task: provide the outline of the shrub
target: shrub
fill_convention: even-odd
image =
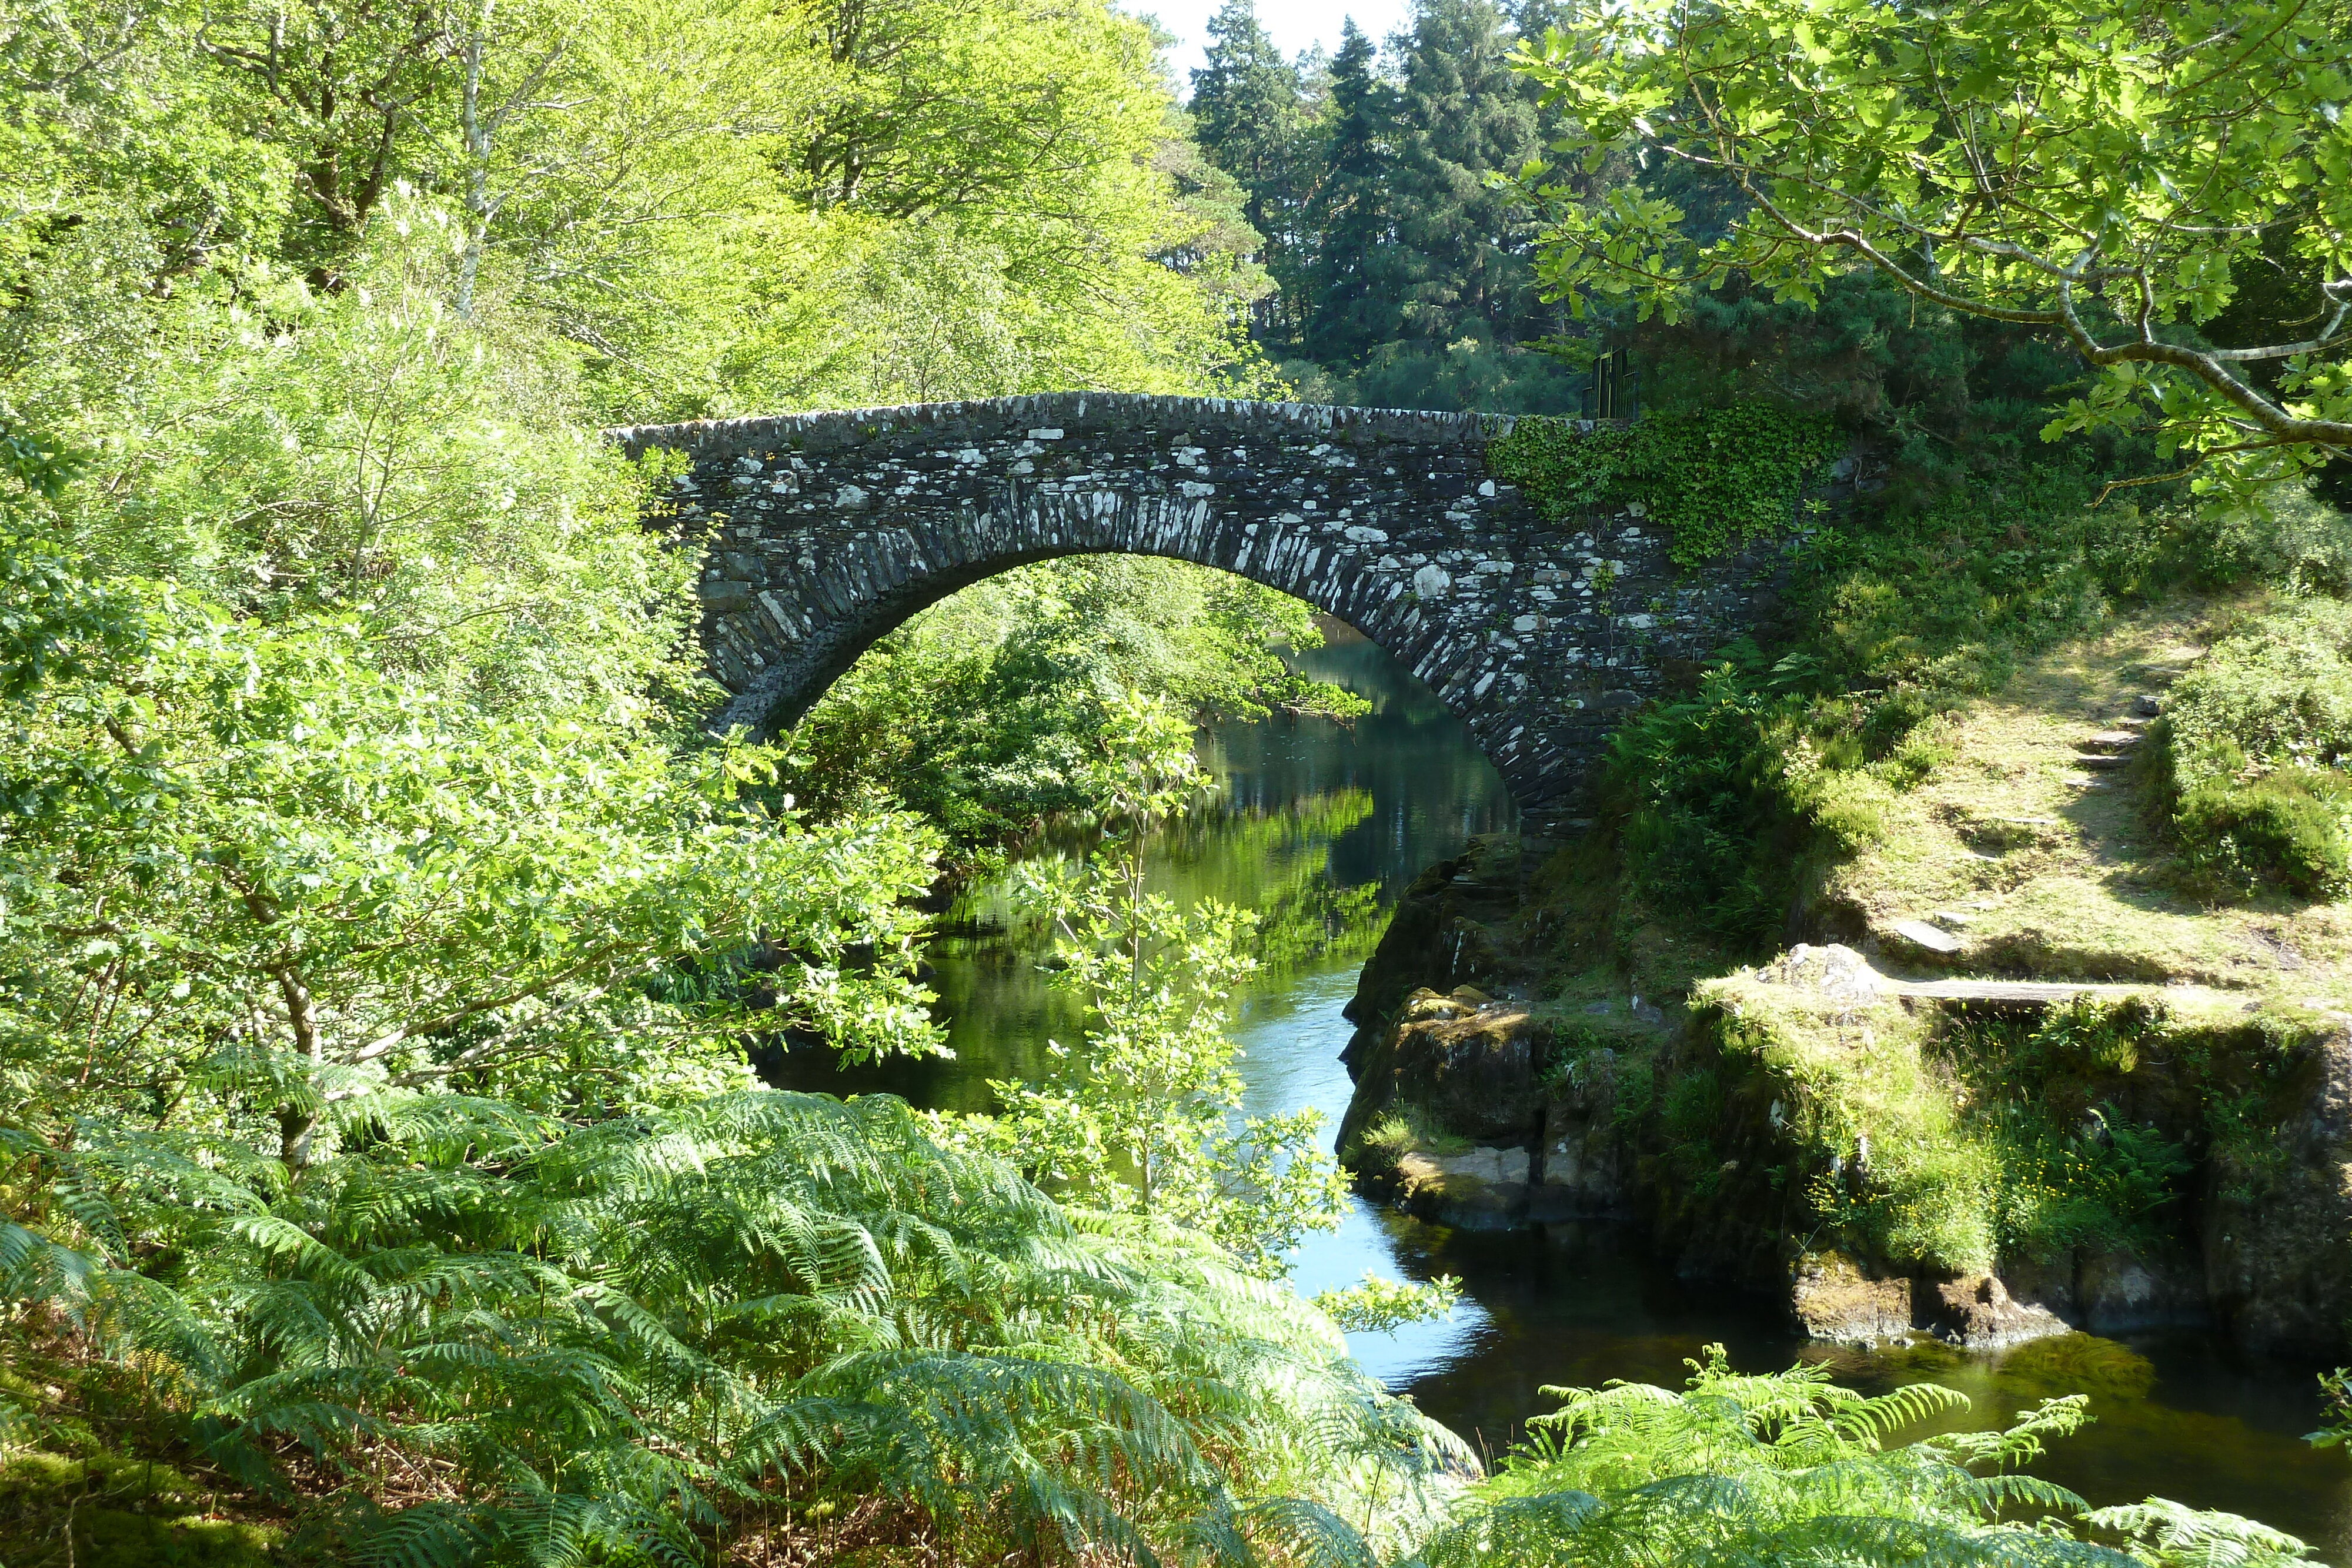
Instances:
[[[387,1460],[432,1479],[362,1526],[362,1560],[691,1562],[773,1511],[880,1498],[963,1560],[1147,1560],[1185,1542],[1206,1562],[1250,1560],[1304,1519],[1350,1542],[1407,1528],[1465,1454],[1449,1436],[1363,1375],[1330,1322],[1279,1285],[1242,1275],[1213,1242],[1145,1220],[1065,1209],[995,1159],[943,1145],[897,1100],[748,1092],[580,1129],[503,1103],[446,1095],[379,1095],[338,1105],[351,1134],[299,1185],[272,1197],[192,1156],[226,1155],[130,1129],[61,1152],[0,1136],[0,1157],[47,1176],[55,1218],[28,1225],[0,1218],[0,1301],[38,1305],[177,1396],[212,1464],[264,1494],[325,1485],[365,1494]]]
[[[2352,883],[2352,861],[2348,861],[2345,817],[2352,809],[2352,781],[2331,770],[2294,768],[2241,783],[2211,780],[2183,792],[2172,821],[2197,861],[2232,882],[2250,883],[2268,879],[2304,897],[2331,896]]]
[[[2352,753],[2352,608],[2331,601],[2305,600],[2254,619],[2228,636],[2173,689],[2164,728],[2167,806],[2190,864],[2232,890],[2249,894],[2268,883],[2305,898],[2334,896],[2352,883],[2352,780],[2341,769]]]

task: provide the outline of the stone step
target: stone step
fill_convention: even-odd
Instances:
[[[1938,955],[1950,955],[1962,951],[1965,945],[1958,937],[1925,921],[1911,919],[1894,921],[1888,929],[1895,935],[1918,947]]]
[[[2135,996],[2178,1004],[2229,1004],[2251,1012],[2259,1005],[2254,999],[2201,986],[2083,982],[2010,981],[1949,979],[1921,981],[1881,980],[1882,994],[1891,994],[1910,1006],[1921,1003],[1958,1003],[1996,1012],[2032,1015],[2084,997],[2114,1001]]]
[[[2077,743],[2079,749],[2091,752],[2110,753],[2126,752],[2140,745],[2144,737],[2137,732],[2128,729],[2116,729],[2093,734]]]
[[[2072,760],[2074,766],[2087,769],[2103,771],[2119,769],[2128,766],[2132,758],[2126,754],[2106,753],[2091,753],[2075,756]]]
[[[1765,983],[1805,987],[1824,997],[1864,1002],[1888,996],[1911,1002],[1956,1002],[2007,1010],[2033,1011],[2084,997],[2108,998],[2141,997],[2179,1004],[2223,1005],[2252,1011],[2260,1005],[2255,998],[2197,985],[1963,978],[1901,979],[1886,975],[1853,950],[1838,945],[1815,947],[1801,944],[1755,973]],[[1956,950],[1959,940],[1922,921],[1903,920],[1881,928],[1883,935],[1899,936],[1938,952]],[[2322,1009],[2332,1005],[2314,998],[2304,1005]]]
[[[1946,1000],[2021,1003],[2044,1006],[2086,996],[2116,998],[2148,993],[2160,988],[2112,983],[2009,981],[1948,979],[1930,982],[1888,981],[1887,988],[1901,996]]]

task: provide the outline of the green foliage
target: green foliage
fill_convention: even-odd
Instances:
[[[1298,215],[1319,173],[1303,83],[1257,19],[1254,0],[1224,0],[1208,24],[1202,65],[1192,72],[1189,107],[1204,156],[1235,183],[1242,196],[1241,215],[1280,292],[1259,302],[1258,323],[1283,337],[1296,332],[1304,304],[1300,287],[1314,253],[1299,231]]]
[[[1544,1390],[1564,1405],[1530,1421],[1530,1433],[1466,1511],[1416,1559],[1430,1564],[1570,1565],[1827,1562],[1860,1565],[1935,1563],[2094,1568],[2289,1563],[2309,1558],[2304,1543],[2231,1515],[2197,1512],[2163,1500],[2096,1511],[2067,1490],[2018,1472],[2053,1440],[2074,1433],[2088,1417],[2083,1395],[2047,1400],[2002,1430],[1947,1433],[1896,1444],[1896,1435],[1967,1406],[1965,1396],[1932,1384],[1915,1384],[1873,1398],[1834,1385],[1818,1365],[1768,1375],[1739,1375],[1714,1345],[1681,1393],[1636,1384]]]
[[[1806,699],[1800,692],[1815,675],[1801,652],[1768,665],[1750,644],[1704,674],[1696,696],[1643,710],[1612,736],[1602,782],[1604,802],[1617,833],[1622,892],[1635,914],[1662,914],[1739,950],[1775,936],[1804,884],[1808,856],[1868,843],[1881,828],[1877,804],[1907,769],[1899,751],[1870,758],[1864,713],[1853,705]]]
[[[2149,1251],[2162,1247],[2169,1235],[2165,1212],[2182,1197],[2181,1182],[2193,1170],[2179,1143],[2108,1113],[2095,1112],[2068,1134],[2051,1125],[2047,1114],[2008,1105],[1993,1116],[2001,1160],[1998,1223],[2004,1250],[2036,1258],[2065,1257],[2074,1249]]]
[[[0,33],[0,71],[11,100],[0,255],[12,304],[0,316],[0,400],[96,448],[102,434],[174,445],[234,411],[235,383],[269,392],[268,361],[300,352],[294,279],[314,293],[377,295],[367,257],[403,228],[448,315],[492,335],[493,379],[525,366],[596,418],[623,422],[1016,392],[1079,384],[1175,392],[1251,390],[1265,378],[1240,333],[1244,302],[1262,288],[1216,216],[1171,174],[1183,132],[1147,25],[1096,1],[923,0],[761,6],[733,0],[635,0],[606,6],[533,0],[488,9],[429,3],[392,22],[318,5],[103,7],[64,0]],[[372,308],[361,297],[330,309],[348,319]]]
[[[1284,361],[1283,373],[1296,382],[1301,399],[1364,406],[1544,415],[1575,415],[1582,409],[1590,385],[1590,376],[1556,355],[1465,337],[1436,348],[1414,340],[1393,341],[1372,348],[1356,366],[1339,371],[1304,361]]]
[[[0,1060],[16,1123],[71,1141],[79,1120],[136,1097],[167,1124],[179,1108],[272,1134],[289,1167],[302,1166],[329,1105],[355,1092],[454,1082],[593,1115],[740,1081],[740,1030],[812,1028],[857,1055],[931,1048],[907,946],[915,921],[899,904],[930,880],[929,843],[887,818],[813,829],[762,804],[774,757],[732,742],[676,754],[646,724],[488,714],[376,665],[368,640],[341,620],[269,628],[232,622],[201,601],[130,581],[90,582],[68,558],[0,540],[0,887],[9,919],[0,933]]]
[[[1544,516],[1566,520],[1598,507],[1642,506],[1645,519],[1673,530],[1672,559],[1690,567],[1750,540],[1785,534],[1799,527],[1801,493],[1818,469],[1839,453],[1843,441],[1825,417],[1750,402],[1720,408],[1650,415],[1629,425],[1584,428],[1564,421],[1523,418],[1489,452],[1495,476],[1521,486]]]
[[[1511,70],[1512,52],[1524,38],[1540,34],[1549,5],[1509,6],[1494,0],[1423,0],[1413,8],[1412,29],[1396,41],[1394,106],[1397,155],[1389,181],[1394,233],[1387,270],[1397,325],[1380,339],[1407,339],[1434,347],[1469,340],[1507,343],[1538,340],[1559,324],[1559,313],[1539,298],[1522,204],[1506,178],[1539,152],[1547,131],[1533,87]]]
[[[2320,1448],[2339,1448],[2352,1441],[2352,1368],[2338,1368],[2318,1375],[2326,1423],[2321,1429],[2308,1435],[2306,1440]]]
[[[1345,1189],[1334,1165],[1315,1148],[1321,1118],[1315,1111],[1246,1117],[1228,1026],[1234,991],[1256,965],[1245,950],[1250,916],[1211,899],[1182,907],[1147,887],[1147,854],[1153,829],[1180,814],[1208,782],[1193,758],[1190,728],[1150,700],[1129,696],[1114,704],[1108,748],[1085,780],[1089,799],[1110,835],[1076,873],[1029,863],[1027,895],[1049,914],[1055,929],[1053,982],[1081,996],[1087,1010],[1085,1040],[1051,1047],[1065,1067],[1045,1084],[992,1083],[1007,1109],[971,1131],[1054,1190],[1080,1195],[1096,1207],[1160,1217],[1215,1239],[1245,1264],[1276,1273],[1303,1230],[1336,1227]]]
[[[1375,1180],[1392,1180],[1400,1174],[1403,1158],[1420,1145],[1413,1124],[1406,1116],[1391,1113],[1378,1118],[1360,1133],[1351,1163],[1358,1175]]]
[[[430,1461],[451,1479],[439,1499],[352,1525],[362,1560],[539,1561],[563,1553],[690,1562],[776,1511],[804,1516],[826,1498],[889,1498],[959,1552],[1160,1550],[1191,1540],[1213,1561],[1236,1560],[1302,1507],[1344,1538],[1339,1519],[1398,1521],[1454,1449],[1442,1433],[1362,1378],[1327,1322],[1284,1292],[1233,1272],[1215,1249],[1168,1228],[1064,1212],[996,1161],[939,1146],[900,1103],[745,1092],[584,1129],[462,1096],[383,1093],[342,1104],[346,1152],[278,1192],[142,1131],[100,1134],[69,1152],[17,1143],[74,1212],[39,1228],[1,1224],[7,1293],[68,1312],[110,1349],[171,1370],[205,1452],[253,1486],[275,1487],[290,1440],[330,1473],[361,1482],[387,1450]]]
[[[1058,1067],[1044,1082],[992,1082],[1003,1111],[951,1124],[955,1134],[993,1150],[1049,1188],[1113,1212],[1142,1214],[1211,1239],[1242,1268],[1278,1278],[1304,1231],[1335,1228],[1344,1212],[1344,1179],[1318,1145],[1322,1117],[1315,1109],[1266,1115],[1247,1114],[1228,1027],[1234,991],[1258,966],[1248,951],[1253,917],[1211,898],[1182,906],[1149,888],[1148,856],[1166,828],[1188,812],[1209,783],[1194,758],[1189,727],[1150,699],[1130,695],[1113,703],[1104,754],[1090,768],[1086,789],[1106,837],[1082,867],[1024,862],[1022,896],[1055,925],[1052,982],[1084,1003],[1086,1036],[1076,1044],[1048,1043]],[[1453,1281],[1423,1287],[1368,1277],[1364,1284],[1318,1297],[1317,1302],[1349,1329],[1386,1328],[1445,1313],[1459,1295]]]
[[[1446,1275],[1426,1284],[1399,1282],[1368,1271],[1358,1284],[1323,1291],[1313,1297],[1313,1304],[1346,1331],[1356,1333],[1385,1333],[1405,1325],[1449,1315],[1461,1298],[1460,1280]]]
[[[2000,686],[2027,656],[2098,628],[2122,606],[2182,587],[2240,588],[2275,570],[2323,579],[2344,547],[2342,524],[2305,503],[2268,517],[2211,507],[2142,513],[2120,503],[2087,509],[2091,475],[2061,464],[1994,465],[1941,475],[1915,469],[1919,493],[1806,538],[1796,549],[1786,601],[1794,634],[1774,660],[1736,644],[1691,695],[1637,713],[1617,732],[1602,798],[1622,850],[1621,886],[1631,918],[1659,917],[1741,952],[1777,940],[1819,859],[1873,841],[1889,792],[1913,789],[1941,757],[1939,714]],[[2227,716],[2248,703],[2320,712],[2318,689],[2287,699],[2304,675],[2324,686],[2336,666],[2332,601],[2308,599],[2294,614],[2294,652],[2276,654],[2277,691],[2238,671],[2261,640],[2204,664],[2175,690],[2175,714],[2215,710],[2207,728],[2248,722],[2292,764],[2288,729],[2309,758],[2320,735],[2309,720]],[[2246,695],[2204,694],[2207,681],[2247,687]]]
[[[2007,1259],[2063,1259],[2076,1250],[2158,1252],[2169,1243],[2194,1173],[2186,1145],[2227,1142],[2251,1081],[2257,1095],[2246,1142],[2258,1150],[2263,1047],[2255,1040],[2189,1026],[2144,1005],[2077,1000],[2029,1021],[1975,1019],[1941,1033],[1899,1008],[1795,1005],[1781,988],[1730,978],[1703,986],[1719,1060],[1684,1071],[1663,1099],[1667,1119],[1681,1109],[1684,1137],[1701,1137],[1724,1119],[1707,1113],[1727,1093],[1716,1082],[1741,1082],[1746,1103],[1773,1102],[1772,1134],[1794,1157],[1815,1239],[1900,1269],[1987,1271]],[[2124,1114],[2119,1104],[2150,1105],[2163,1124]],[[2169,1070],[2159,1076],[2141,1073],[2143,1056],[2161,1056]],[[1698,1184],[1705,1166],[1680,1171],[1685,1183]]]
[[[2081,999],[2052,1009],[2029,1026],[1988,1021],[1969,1030],[1943,1049],[1969,1086],[1969,1106],[1960,1128],[1991,1152],[2000,1170],[1993,1203],[2000,1251],[2005,1255],[2060,1258],[2077,1249],[2150,1251],[2166,1244],[2171,1210],[2184,1198],[2192,1167],[2181,1144],[2152,1125],[2138,1125],[2117,1110],[2114,1101],[2150,1051],[2188,1061],[2190,1092],[2209,1096],[2218,1090],[2196,1071],[2210,1055],[2193,1043],[2167,1038],[2170,1024],[2159,1009]]]
[[[2172,825],[2201,884],[2226,896],[2250,896],[2273,887],[2303,900],[2332,897],[2352,883],[2352,780],[2343,769],[2352,752],[2352,612],[2337,601],[2306,598],[2251,617],[2233,628],[2169,693],[2160,736],[2165,747],[2162,791]]]
[[[798,798],[825,814],[887,796],[930,819],[965,852],[1009,841],[1053,813],[1083,811],[1092,804],[1086,783],[1109,739],[1116,696],[1128,690],[1146,693],[1195,716],[1263,716],[1273,707],[1349,718],[1364,710],[1362,701],[1337,686],[1292,675],[1274,649],[1318,646],[1322,638],[1305,603],[1227,573],[1149,558],[1083,558],[1022,568],[961,591],[886,637],[827,693],[794,732],[792,783]]]
[[[1557,329],[1559,314],[1538,297],[1520,199],[1499,181],[1538,152],[1547,132],[1536,89],[1510,69],[1513,47],[1539,34],[1555,8],[1544,3],[1503,5],[1492,0],[1427,0],[1380,59],[1374,40],[1351,28],[1329,60],[1285,61],[1264,30],[1251,0],[1228,0],[1213,22],[1203,67],[1192,74],[1192,105],[1205,153],[1249,193],[1245,211],[1278,292],[1257,306],[1253,325],[1259,340],[1295,360],[1284,374],[1371,405],[1573,412],[1578,393],[1538,355],[1517,351]]]
[[[380,664],[411,673],[481,708],[621,715],[655,699],[677,723],[708,696],[681,644],[693,612],[690,556],[667,551],[638,525],[646,486],[612,450],[571,424],[580,409],[546,344],[520,345],[457,317],[443,297],[440,213],[396,193],[384,203],[388,222],[342,257],[343,290],[323,295],[259,265],[217,296],[194,287],[168,324],[173,354],[145,374],[139,410],[91,409],[76,426],[93,450],[81,484],[46,508],[55,531],[108,570],[177,580],[245,617],[276,622],[323,612],[350,615]]]
[[[2352,781],[2337,771],[2290,767],[2245,779],[2213,779],[2181,791],[2173,813],[2173,824],[2189,849],[2189,862],[2234,893],[2257,893],[2268,883],[2306,901],[2329,899],[2352,885],[2352,841],[2347,841],[2346,821],[2352,813]]]
[[[1326,363],[1351,362],[1392,339],[1397,308],[1391,288],[1397,251],[1391,241],[1398,196],[1391,190],[1398,131],[1393,89],[1377,74],[1374,44],[1349,18],[1330,67],[1329,102],[1320,153],[1321,173],[1307,201],[1306,217],[1316,240],[1311,297],[1302,303],[1304,347]],[[1427,407],[1412,400],[1378,401],[1372,406]]]
[[[2283,14],[2240,0],[2182,5],[2100,0],[2003,0],[1952,11],[1855,7],[1826,0],[1749,0],[1697,9],[1645,0],[1572,17],[1524,62],[1565,124],[1556,149],[1569,168],[1530,167],[1522,183],[1544,209],[1541,268],[1546,284],[1580,313],[1601,299],[1675,318],[1697,293],[1738,277],[1798,303],[1815,302],[1838,276],[1868,267],[1930,306],[2034,329],[2082,356],[2099,379],[2047,422],[2045,438],[2102,429],[2147,429],[2189,469],[2215,459],[2206,482],[2259,486],[2296,473],[2352,439],[2348,380],[2352,131],[2336,109],[2352,87],[2352,43],[2329,5]],[[1596,187],[1595,176],[1624,160],[1689,172],[1714,210],[1698,213],[1632,180]],[[2242,40],[2216,60],[2210,39]]]

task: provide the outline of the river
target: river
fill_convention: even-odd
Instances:
[[[1704,1344],[1722,1342],[1744,1370],[1826,1359],[1842,1380],[1869,1389],[1933,1379],[1970,1395],[1972,1425],[1989,1423],[2052,1394],[2088,1392],[2095,1424],[2056,1445],[2034,1471],[2103,1505],[2156,1495],[2250,1515],[2309,1540],[2330,1561],[2352,1563],[2352,1461],[2301,1441],[2320,1416],[2312,1370],[2235,1359],[2189,1334],[2114,1342],[2078,1333],[1997,1354],[1966,1354],[1929,1343],[1886,1354],[1832,1349],[1801,1342],[1768,1303],[1678,1280],[1643,1257],[1636,1239],[1591,1224],[1492,1236],[1452,1231],[1355,1200],[1338,1231],[1311,1235],[1296,1258],[1301,1291],[1352,1282],[1369,1270],[1412,1278],[1459,1275],[1465,1298],[1450,1321],[1349,1340],[1370,1371],[1493,1456],[1517,1439],[1524,1418],[1550,1406],[1538,1387],[1622,1378],[1675,1385]],[[1298,667],[1366,695],[1375,711],[1351,725],[1287,717],[1219,727],[1202,735],[1201,759],[1221,784],[1220,801],[1160,847],[1159,883],[1177,897],[1215,896],[1261,911],[1273,961],[1236,1009],[1250,1111],[1317,1107],[1335,1129],[1351,1086],[1337,1058],[1351,1030],[1340,1014],[1391,902],[1419,871],[1478,833],[1513,825],[1502,781],[1436,698],[1372,643],[1339,626],[1326,647],[1297,655]],[[1035,936],[1024,935],[998,888],[979,888],[957,902],[928,953],[953,1058],[839,1073],[795,1066],[793,1086],[851,1092],[883,1089],[935,1108],[986,1109],[988,1079],[1039,1074],[1047,1039],[1076,1040],[1078,1021],[1066,998],[1042,984]]]

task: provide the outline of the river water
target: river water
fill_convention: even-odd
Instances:
[[[1889,1354],[1829,1349],[1801,1342],[1768,1303],[1675,1278],[1613,1228],[1580,1224],[1492,1236],[1448,1230],[1355,1200],[1338,1231],[1311,1235],[1296,1258],[1296,1280],[1305,1293],[1356,1281],[1368,1270],[1407,1278],[1461,1277],[1465,1298],[1450,1321],[1349,1339],[1364,1365],[1492,1456],[1508,1448],[1528,1416],[1550,1407],[1540,1385],[1593,1385],[1613,1377],[1678,1385],[1685,1359],[1718,1342],[1746,1371],[1825,1359],[1842,1380],[1872,1390],[1927,1379],[1959,1388],[1975,1401],[1969,1424],[1989,1424],[2052,1394],[2088,1392],[2095,1424],[2056,1446],[2034,1471],[2103,1505],[2155,1495],[2247,1514],[2307,1539],[2330,1561],[2352,1563],[2352,1461],[2301,1441],[2320,1417],[2313,1370],[2237,1360],[2189,1335],[2114,1342],[2078,1333],[1996,1354],[1964,1354],[1932,1343]],[[1160,847],[1159,883],[1177,898],[1215,896],[1261,911],[1268,966],[1236,1009],[1250,1111],[1315,1106],[1335,1130],[1351,1089],[1338,1056],[1351,1030],[1340,1013],[1394,898],[1420,870],[1479,833],[1512,826],[1513,811],[1499,778],[1436,698],[1372,643],[1336,625],[1328,646],[1297,655],[1300,668],[1366,695],[1375,711],[1351,725],[1281,717],[1204,733],[1201,758],[1221,785],[1220,802]],[[988,1079],[1041,1075],[1047,1040],[1076,1040],[1079,1018],[1035,969],[1041,941],[1024,931],[997,888],[980,888],[957,903],[928,953],[953,1058],[842,1073],[794,1066],[793,1086],[843,1092],[884,1090],[940,1109],[986,1110]]]

